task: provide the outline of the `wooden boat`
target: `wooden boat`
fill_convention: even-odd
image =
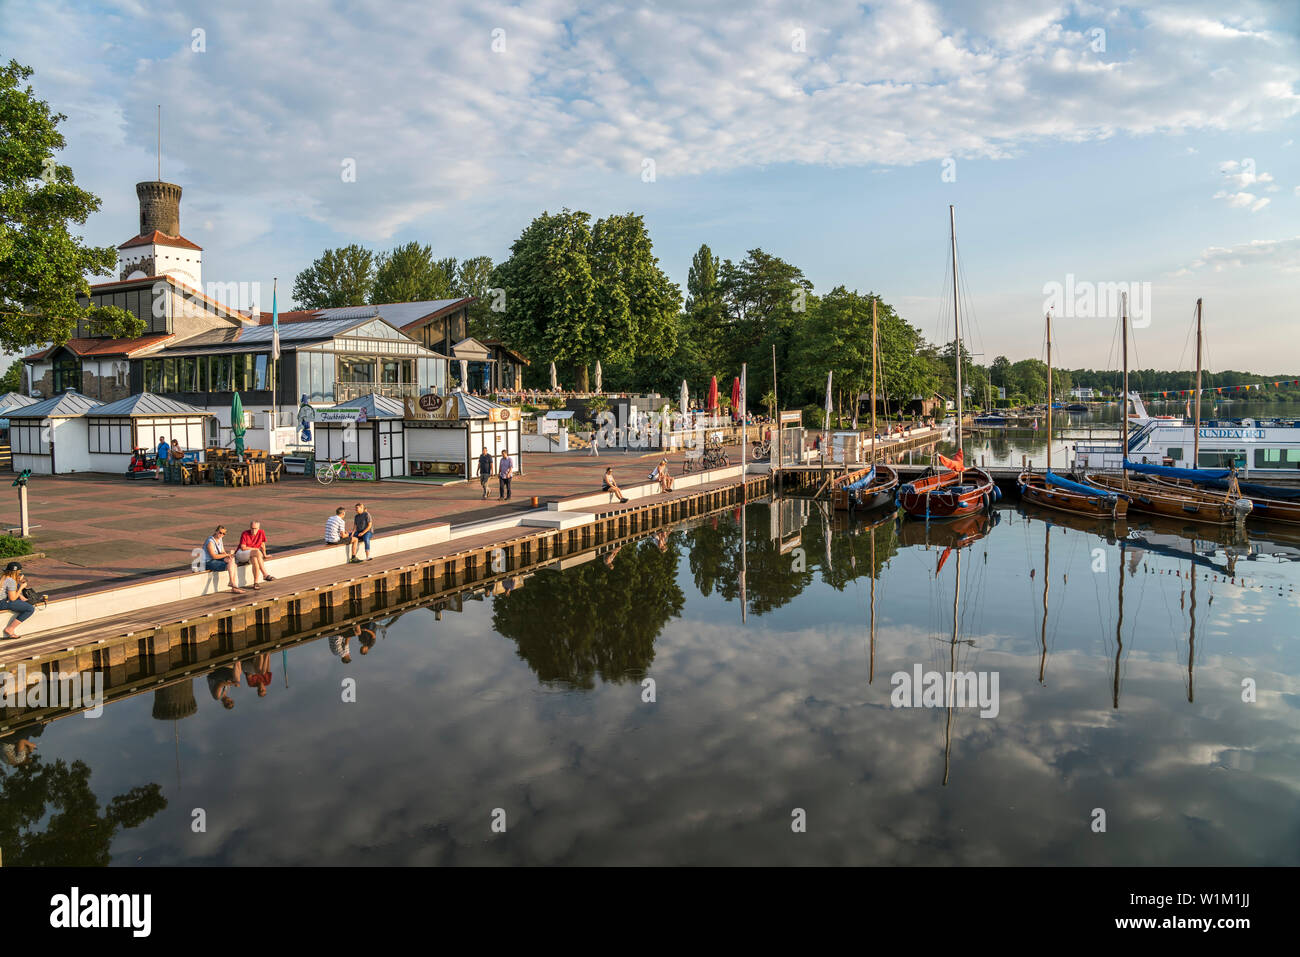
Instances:
[[[1052,470],[1052,344],[1051,316],[1049,311],[1046,318],[1047,366],[1047,471],[1040,474],[1027,470],[1018,477],[1017,484],[1022,500],[1060,511],[1117,519],[1127,515],[1129,500],[1126,494],[1103,490],[1058,476]]]
[[[868,475],[845,487],[850,511],[859,510],[864,511],[894,505],[899,483],[897,471],[890,466],[878,464],[872,467]]]
[[[1000,516],[997,511],[981,511],[953,521],[931,526],[909,522],[900,522],[897,531],[899,545],[910,546],[939,547],[954,549],[963,548],[986,536],[999,522]]]
[[[1156,475],[1188,471],[1128,462],[1129,434],[1128,339],[1127,296],[1122,294],[1123,390],[1122,433],[1123,467],[1120,473],[1093,473],[1085,476],[1086,485],[1130,496],[1129,510],[1216,525],[1228,525],[1243,521],[1252,509],[1252,504],[1231,489],[1221,495],[1212,495],[1193,488],[1183,488],[1161,483]],[[1195,434],[1199,434],[1200,407],[1199,392],[1201,357],[1201,300],[1197,300],[1197,394]]]
[[[955,237],[955,209],[950,204],[950,235],[952,254],[953,297],[956,350],[956,430],[958,450],[951,468],[924,476],[899,488],[898,504],[908,516],[929,521],[964,517],[989,507],[1001,496],[990,475],[980,468],[964,468],[964,452],[962,438],[963,406],[961,330],[958,297],[958,282]]]

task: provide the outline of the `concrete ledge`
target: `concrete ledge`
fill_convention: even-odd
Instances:
[[[79,623],[86,623],[139,609],[228,591],[227,572],[194,572],[187,569],[172,577],[51,601],[26,623],[22,631],[23,637],[36,636],[48,631]],[[335,566],[346,566],[349,553],[346,545],[323,546],[269,558],[266,564],[267,572],[278,579]],[[377,536],[372,540],[372,554],[375,558],[447,542],[450,538],[450,524],[437,523],[420,529]],[[252,584],[252,570],[248,564],[236,567],[236,579],[243,588]],[[8,621],[4,613],[0,613],[0,621]]]
[[[590,513],[549,514],[538,511],[524,516],[520,521],[522,526],[567,529],[589,524],[595,521],[595,516]]]
[[[736,465],[707,471],[672,476],[674,492],[726,480],[739,479],[742,473],[742,466]],[[609,492],[600,491],[590,494],[571,497],[558,502],[547,503],[548,511],[569,511],[606,506],[617,501]],[[632,502],[650,499],[663,495],[657,482],[626,488],[623,493]]]

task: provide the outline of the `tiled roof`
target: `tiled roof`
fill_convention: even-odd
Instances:
[[[103,405],[93,410],[96,416],[135,416],[174,415],[209,415],[208,410],[148,392],[144,392]]]
[[[160,344],[174,337],[170,334],[160,333],[133,338],[104,339],[96,338],[74,338],[61,345],[79,357],[105,356],[127,356]],[[39,361],[57,350],[61,346],[53,346],[25,357],[25,361]]]
[[[186,248],[202,252],[202,247],[181,236],[171,236],[158,230],[154,230],[150,233],[136,236],[119,245],[117,249],[122,249],[145,245],[159,245]]]
[[[69,391],[60,395],[8,412],[9,419],[76,417],[99,407],[101,403],[75,391]]]

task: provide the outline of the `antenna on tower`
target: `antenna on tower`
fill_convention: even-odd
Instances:
[[[161,183],[161,105],[157,104],[157,178]]]

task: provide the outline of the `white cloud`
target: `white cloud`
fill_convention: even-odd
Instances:
[[[1006,158],[1042,141],[1078,142],[1161,132],[1252,130],[1273,127],[1300,113],[1300,61],[1293,36],[1260,22],[1156,10],[1144,22],[1121,7],[1020,0],[995,10],[889,0],[866,9],[854,4],[818,5],[796,21],[778,0],[761,0],[743,12],[682,0],[628,12],[550,0],[521,9],[501,2],[443,4],[434,18],[397,3],[318,10],[291,5],[144,8],[120,3],[112,14],[32,1],[13,4],[3,32],[7,47],[37,67],[40,91],[71,115],[67,131],[101,166],[116,164],[112,189],[134,200],[122,185],[151,174],[154,103],[164,108],[164,172],[187,187],[187,209],[244,243],[268,229],[274,213],[294,213],[373,242],[439,214],[498,203],[500,196],[589,181],[593,174],[639,176],[643,158],[654,158],[659,179],[781,164],[900,166],[956,158]],[[357,182],[342,183],[338,170],[345,157],[357,160]],[[190,52],[190,30],[206,29],[207,53]],[[1106,29],[1107,52],[1093,51],[1089,30]],[[807,31],[807,53],[790,49],[795,26]],[[505,29],[506,52],[491,51],[493,28]]]
[[[1300,236],[1287,239],[1252,240],[1248,242],[1225,247],[1210,247],[1203,251],[1199,259],[1183,270],[1179,274],[1208,267],[1217,272],[1247,266],[1267,266],[1283,273],[1300,273]]]

